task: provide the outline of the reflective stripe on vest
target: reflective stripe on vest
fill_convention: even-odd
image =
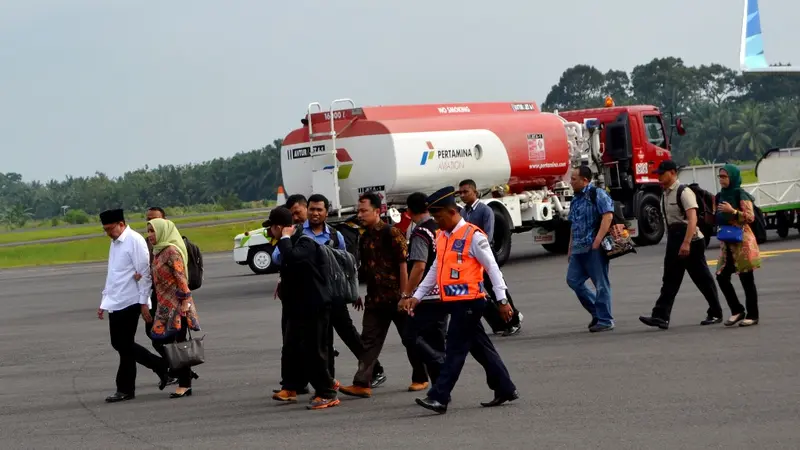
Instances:
[[[437,280],[440,287],[440,293],[442,301],[464,301],[475,300],[486,296],[483,280],[484,269],[477,259],[469,255],[469,251],[475,232],[481,232],[478,227],[470,223],[466,223],[462,228],[448,237],[440,230],[437,234]]]

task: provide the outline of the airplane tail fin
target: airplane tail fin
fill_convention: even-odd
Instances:
[[[742,35],[740,59],[740,66],[743,71],[760,70],[769,69],[770,67],[765,58],[758,0],[744,0],[744,9],[742,29]]]

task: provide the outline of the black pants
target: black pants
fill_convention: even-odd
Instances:
[[[506,293],[509,304],[512,307],[513,313],[512,319],[507,323],[500,315],[497,305],[494,301],[487,301],[486,308],[484,314],[484,318],[491,328],[494,333],[502,332],[520,324],[519,316],[519,312],[514,305],[513,300],[508,290]],[[487,272],[484,272],[484,285],[488,295],[492,300],[495,297],[491,280]]]
[[[437,301],[423,301],[414,309],[414,315],[407,320],[405,329],[402,337],[404,346],[415,354],[415,359],[421,360],[424,364],[431,382],[435,383],[439,376],[444,359],[445,351],[445,341],[447,322],[447,311],[444,303]]]
[[[315,395],[324,398],[333,398],[337,394],[333,389],[333,380],[328,370],[330,317],[330,305],[318,305],[288,312],[281,365],[283,381],[283,390],[298,391],[305,387],[307,379],[315,390]]]
[[[393,322],[401,338],[405,329],[406,323],[409,318],[407,313],[398,311],[396,303],[368,305],[364,311],[362,329],[362,339],[365,351],[359,362],[358,369],[354,377],[353,384],[362,387],[370,387],[376,363],[391,325]],[[407,356],[412,367],[412,383],[423,383],[428,381],[428,376],[424,363],[419,359],[414,351],[406,347]]]
[[[181,330],[173,336],[161,339],[157,338],[152,340],[153,346],[167,364],[168,363],[167,356],[164,347],[167,344],[178,342],[185,342],[187,337],[188,329],[188,322],[185,316],[181,318]],[[190,367],[174,370],[170,370],[170,375],[177,378],[179,383],[179,387],[184,388],[191,388],[192,376],[192,368]],[[149,328],[153,328],[151,324]]]
[[[717,286],[707,264],[705,253],[705,243],[703,239],[697,239],[691,242],[689,255],[685,257],[680,257],[679,250],[685,235],[686,228],[678,226],[669,228],[664,264],[661,293],[652,312],[652,317],[659,318],[669,322],[676,295],[679,291],[685,272],[688,272],[690,277],[705,298],[708,304],[707,316],[722,318],[722,311],[718,296]]]
[[[481,321],[486,304],[486,300],[475,300],[473,301],[458,301],[445,304],[447,309],[451,316],[449,325],[447,330],[445,360],[440,375],[428,393],[428,397],[443,404],[448,404],[451,399],[451,393],[459,377],[466,360],[467,354],[471,354],[476,361],[484,368],[489,388],[495,392],[496,396],[510,395],[515,392],[516,388],[510,377],[509,372],[485,331]]]
[[[335,361],[333,345],[334,341],[334,331],[357,359],[360,360],[364,354],[365,350],[361,336],[353,323],[347,304],[343,303],[336,303],[331,307],[330,326],[330,341],[329,371],[332,377],[335,377]],[[376,361],[373,371],[373,379],[377,376],[383,374],[384,370],[379,361]]]
[[[740,302],[731,281],[732,274],[736,273],[735,262],[730,248],[727,248],[726,261],[724,268],[717,276],[717,281],[730,309],[732,315],[737,315],[742,313],[746,313],[746,319],[756,320],[759,318],[758,303],[758,296],[753,272],[739,272],[739,278],[745,293],[745,297],[746,309]]]
[[[135,304],[126,308],[108,314],[110,338],[112,347],[119,353],[119,365],[116,377],[116,384],[117,392],[128,394],[135,394],[135,382],[137,370],[136,363],[141,364],[159,375],[167,371],[166,361],[135,342],[135,337],[141,314],[141,305]]]

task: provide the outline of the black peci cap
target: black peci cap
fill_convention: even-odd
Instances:
[[[274,225],[285,227],[293,225],[293,220],[291,211],[287,208],[283,206],[273,208],[270,212],[268,219],[262,223],[264,228],[268,228]]]
[[[107,225],[125,221],[123,209],[114,209],[110,210],[107,210],[100,213],[99,216],[102,225]]]

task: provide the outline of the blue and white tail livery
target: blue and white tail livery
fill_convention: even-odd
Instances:
[[[771,72],[794,73],[800,74],[800,67],[788,66],[770,66],[765,58],[764,47],[758,0],[744,0],[744,9],[741,42],[740,65],[743,72],[754,72],[767,73]]]

